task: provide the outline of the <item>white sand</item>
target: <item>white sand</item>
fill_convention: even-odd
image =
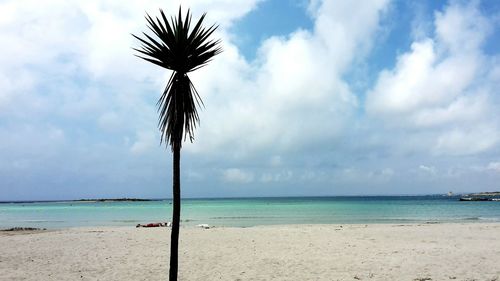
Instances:
[[[243,228],[220,228],[210,229],[182,228],[180,250],[180,280],[187,280],[496,280],[500,280],[500,224],[469,224],[380,225],[343,225],[314,225],[278,226]],[[167,280],[170,228],[132,228],[82,228],[36,233],[0,233],[0,280]]]

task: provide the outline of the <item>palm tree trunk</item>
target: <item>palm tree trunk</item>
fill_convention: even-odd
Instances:
[[[177,280],[178,266],[178,247],[179,233],[180,211],[181,207],[180,186],[180,145],[174,145],[173,150],[173,208],[172,219],[171,238],[170,261],[169,280],[173,281]]]

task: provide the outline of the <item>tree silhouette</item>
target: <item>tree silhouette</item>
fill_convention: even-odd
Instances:
[[[156,20],[146,14],[149,29],[158,37],[154,38],[143,32],[144,38],[131,34],[142,43],[140,49],[133,48],[138,52],[137,56],[147,61],[172,71],[165,89],[157,102],[159,115],[158,127],[161,133],[161,143],[165,142],[166,146],[170,145],[173,153],[173,203],[170,260],[169,280],[177,280],[178,266],[178,245],[181,202],[180,195],[180,154],[183,138],[189,137],[190,141],[193,141],[194,130],[199,122],[199,116],[196,107],[204,104],[190,79],[188,73],[205,66],[213,57],[221,52],[220,40],[209,40],[210,36],[218,28],[215,24],[207,28],[202,26],[206,14],[203,14],[191,30],[191,20],[192,16],[189,10],[183,20],[180,6],[177,18],[171,17],[170,22],[160,8],[161,18],[156,16]]]

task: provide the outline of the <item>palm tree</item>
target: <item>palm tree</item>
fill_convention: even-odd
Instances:
[[[208,40],[217,27],[215,24],[205,29],[202,24],[206,14],[202,15],[195,26],[191,29],[191,20],[192,16],[189,9],[183,21],[181,9],[180,7],[177,18],[170,17],[170,22],[160,8],[161,18],[156,17],[156,21],[150,16],[146,14],[149,29],[158,37],[154,38],[143,32],[145,39],[132,35],[143,44],[140,49],[133,49],[140,53],[135,56],[172,71],[170,78],[165,89],[157,102],[159,115],[158,127],[161,133],[160,143],[164,142],[166,146],[170,145],[173,153],[173,204],[170,261],[169,280],[177,280],[178,264],[178,247],[180,212],[181,203],[180,198],[180,152],[183,140],[188,136],[192,143],[194,130],[199,122],[199,117],[196,107],[204,104],[189,77],[188,73],[205,66],[211,59],[222,51],[219,40]]]

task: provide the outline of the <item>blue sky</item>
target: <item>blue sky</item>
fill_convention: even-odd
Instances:
[[[364,1],[280,0],[198,1],[181,1],[184,7],[191,7],[196,17],[208,11],[207,23],[217,22],[220,26],[216,36],[223,40],[224,52],[207,67],[191,75],[206,105],[201,114],[201,125],[195,134],[195,142],[185,144],[182,153],[182,190],[185,197],[277,196],[387,194],[419,194],[500,190],[500,92],[500,4],[496,1]],[[159,145],[155,103],[165,84],[169,73],[134,57],[131,47],[138,45],[129,34],[145,30],[144,12],[156,15],[160,6],[168,13],[175,13],[180,2],[143,1],[139,3],[123,1],[49,1],[41,8],[33,1],[0,1],[0,168],[0,200],[70,199],[104,197],[132,197],[165,198],[171,195],[171,152]]]

